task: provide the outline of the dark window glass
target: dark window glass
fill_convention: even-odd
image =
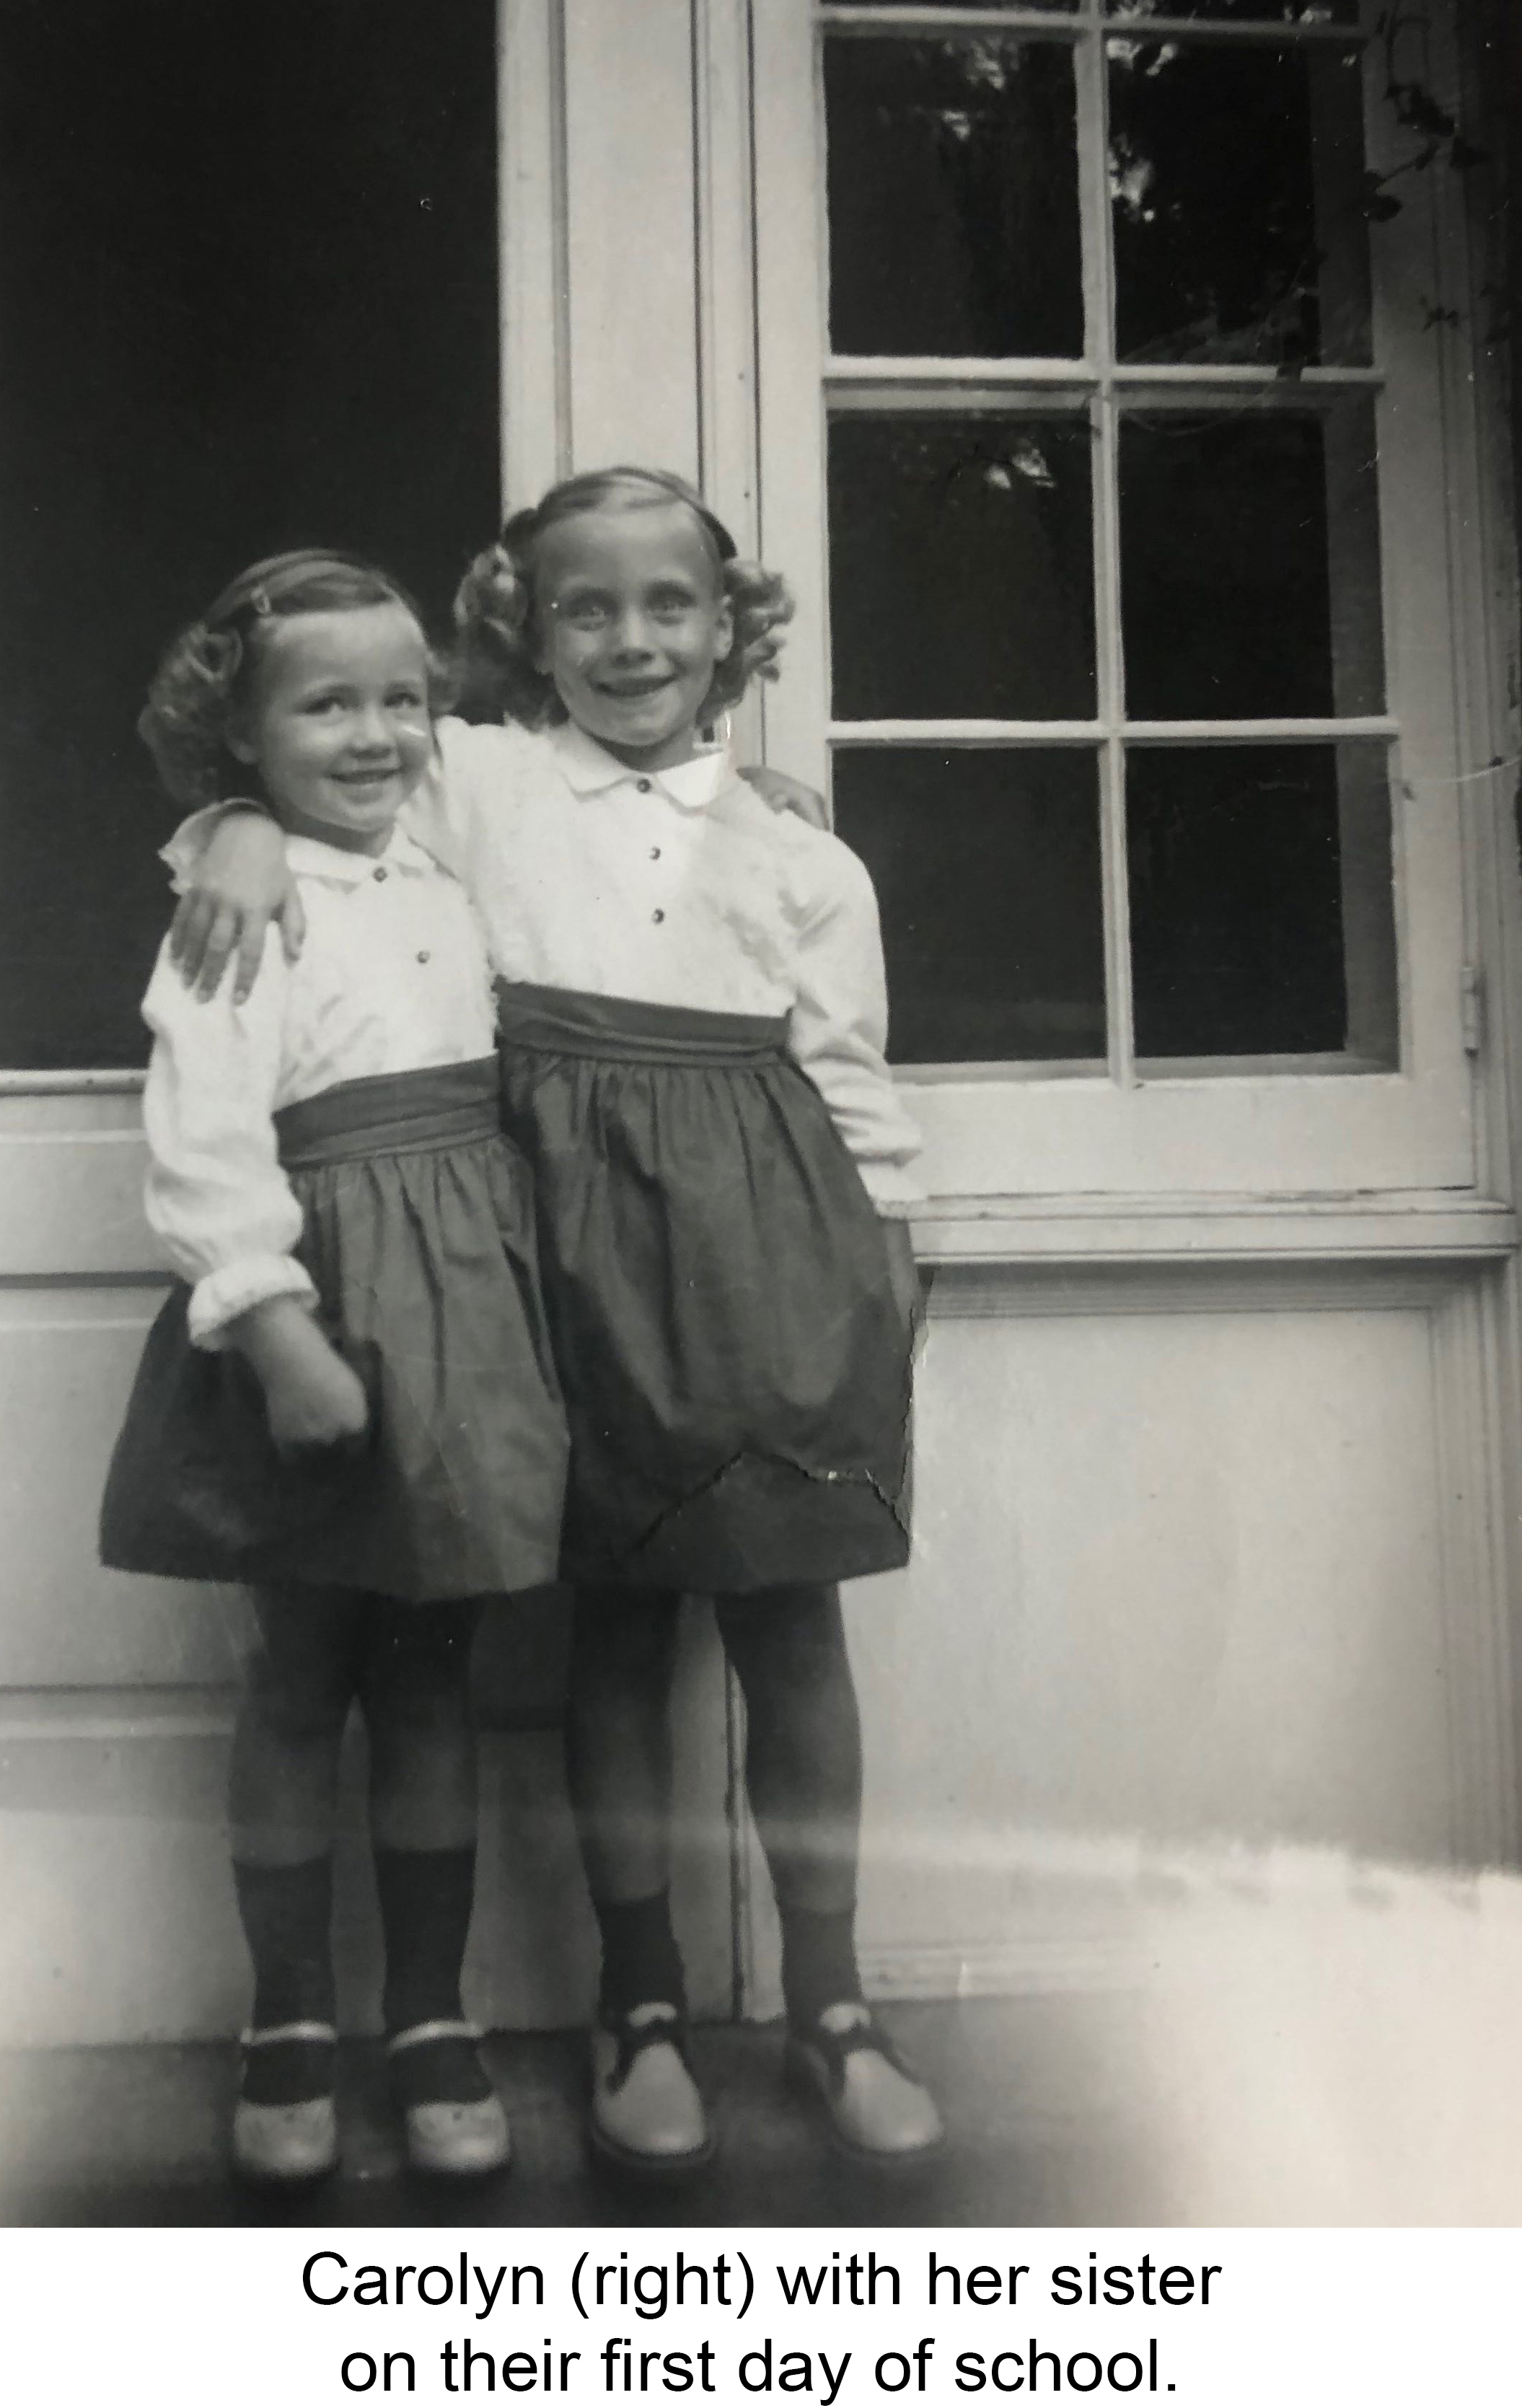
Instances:
[[[834,707],[838,717],[1090,717],[1095,708],[1090,435],[1087,418],[1049,416],[842,417],[830,428],[829,472]]]
[[[1135,1040],[1139,1058],[1341,1054],[1362,1068],[1394,1064],[1397,1049],[1389,800],[1384,748],[1367,743],[1338,746],[1137,748],[1127,760],[1127,833]]]
[[[1324,24],[1358,24],[1359,0],[1108,0],[1112,15],[1123,21],[1163,17],[1211,22],[1253,22],[1290,26]]]
[[[890,1058],[898,1063],[1103,1060],[1106,1049],[1101,882],[1096,764],[1092,753],[1052,750],[941,752],[858,747],[838,750],[834,763],[835,826],[873,874],[882,915],[890,994]]]
[[[832,347],[840,354],[1081,355],[1084,346],[1073,65],[1071,47],[992,35],[927,39],[836,38],[826,45]]]
[[[920,0],[920,5],[926,10],[953,7],[959,9],[1001,7],[1010,5],[1010,0]],[[1070,11],[1078,6],[1078,0],[1020,0],[1020,6],[1056,11]],[[832,6],[868,7],[901,7],[904,0],[825,0],[826,14]]]
[[[145,1058],[137,1004],[169,898],[154,849],[178,814],[157,793],[133,725],[158,650],[232,572],[264,552],[327,539],[368,551],[408,578],[436,614],[497,512],[494,0],[264,0],[253,9],[174,0],[7,0],[0,21],[0,514],[7,533],[0,610],[0,768],[6,801],[5,870],[0,880],[0,1062],[8,1067],[109,1067]]]
[[[1328,50],[1123,41],[1111,45],[1111,179],[1116,261],[1117,355],[1124,361],[1202,361],[1279,365],[1366,362],[1370,356],[1367,239],[1362,207],[1361,74],[1357,57]]]
[[[1120,435],[1122,585],[1128,710],[1139,718],[1375,714],[1384,708],[1375,445],[1371,408],[1361,398],[1326,412],[1252,407],[1200,415],[1152,413],[1127,415]]]

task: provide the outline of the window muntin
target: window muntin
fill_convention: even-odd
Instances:
[[[1060,47],[1008,23],[934,35],[925,11],[820,10],[829,214],[832,744],[855,751],[842,823],[873,858],[863,738],[871,740],[893,832],[875,850],[898,860],[912,774],[888,765],[899,749],[942,747],[936,781],[926,778],[922,855],[933,854],[959,774],[988,812],[1002,762],[1007,810],[1033,838],[1017,747],[1091,742],[1082,793],[1098,785],[1104,858],[1106,1058],[1122,1083],[1235,1064],[1244,1072],[1389,1068],[1400,1054],[1388,775],[1337,738],[1395,735],[1385,703],[1376,458],[1357,58],[1329,19],[1260,9],[1251,44],[1177,30],[1144,43],[1087,0],[1070,24],[1083,257],[1068,261],[1069,313],[1046,289],[1033,312],[1029,260],[1012,257],[1026,317],[1064,329],[1042,356],[1014,335],[1021,308],[956,314],[935,356],[849,297],[863,246],[860,196],[842,201],[868,93],[877,190],[892,184],[893,90],[917,91],[915,189],[940,180],[933,256],[915,258],[912,211],[884,252],[899,294],[945,276],[941,222],[965,202],[966,92],[976,88],[998,134],[982,165],[1033,186],[979,221],[1006,243],[1066,176],[1065,132],[1023,145],[1009,131],[1028,105],[1032,64]],[[958,951],[955,911],[905,890],[912,925],[883,907],[888,953],[916,997],[894,1014],[896,1059],[1031,1068],[1049,1060],[1012,945],[1001,1031],[989,961],[975,943],[978,1045],[963,1055],[925,1051],[972,1021],[923,1010],[929,928]],[[1213,228],[1231,155],[1258,194],[1253,242],[1226,244]],[[1014,838],[995,844],[1028,910],[1073,848],[1018,855]],[[1227,147],[1194,138],[1201,108],[1220,118]],[[1166,856],[1183,882],[1170,909],[1155,873]],[[1184,947],[1168,1001],[1167,946]],[[859,328],[860,351],[842,351],[841,328]]]

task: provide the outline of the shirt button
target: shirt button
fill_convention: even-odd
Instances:
[[[650,794],[653,790],[653,781],[647,778],[641,778],[638,781],[636,790],[641,794]]]
[[[416,958],[419,964],[424,965],[428,963],[431,957],[429,951],[424,949],[418,952]]]
[[[388,874],[385,867],[379,867],[372,872],[376,882],[384,882]]]
[[[651,847],[650,857],[652,861],[658,861],[661,856],[661,848],[657,846]]]
[[[655,924],[663,923],[666,916],[664,910],[656,909],[653,914],[653,919]]]

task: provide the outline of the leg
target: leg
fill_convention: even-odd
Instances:
[[[391,2042],[394,2089],[404,2114],[409,2160],[420,2171],[454,2173],[488,2172],[506,2161],[506,2124],[478,2053],[476,2033],[463,2019],[460,1986],[474,1896],[478,1811],[476,1747],[469,1696],[470,1656],[481,1607],[476,1599],[408,1606],[377,1598],[373,1604],[361,1692],[370,1747],[370,1826],[386,1956],[383,2013]]]
[[[258,1592],[254,1599],[259,1633],[235,1733],[230,1776],[230,1814],[236,1889],[256,1979],[251,2028],[256,2036],[309,2026],[302,2036],[253,2041],[248,2050],[235,2131],[235,2154],[244,2172],[293,2179],[325,2170],[337,2146],[332,2107],[334,1990],[330,1943],[332,1838],[340,1745],[361,1659],[364,1623],[353,1600],[326,1591],[294,1588]]]
[[[933,2100],[907,2070],[862,2001],[854,1935],[861,1807],[861,1754],[859,1718],[838,1594],[832,1587],[801,1584],[717,1601],[719,1629],[746,1701],[746,1787],[776,1894],[783,1936],[783,1977],[796,2072],[826,2112],[832,2136],[852,2153],[878,2162],[921,2158],[939,2144],[942,2130]]]
[[[794,2022],[811,2024],[827,2006],[860,1998],[853,1942],[861,1802],[861,1750],[859,1719],[838,1594],[832,1587],[800,1584],[718,1601],[717,1617],[725,1650],[739,1682],[746,1706],[746,1776],[749,1799],[770,1871],[783,1932],[783,1987]]]
[[[660,2175],[684,2173],[707,2159],[711,2148],[701,2104],[683,2056],[684,1980],[669,1914],[671,1778],[670,1693],[680,1598],[673,1593],[587,1588],[576,1595],[566,1740],[567,1780],[585,1870],[603,1944],[598,2024],[594,2035],[593,2141],[602,2153],[627,2170]]]

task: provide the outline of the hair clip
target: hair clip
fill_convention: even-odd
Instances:
[[[267,620],[272,614],[272,607],[268,591],[262,583],[251,588],[249,597],[250,606],[257,617]]]

